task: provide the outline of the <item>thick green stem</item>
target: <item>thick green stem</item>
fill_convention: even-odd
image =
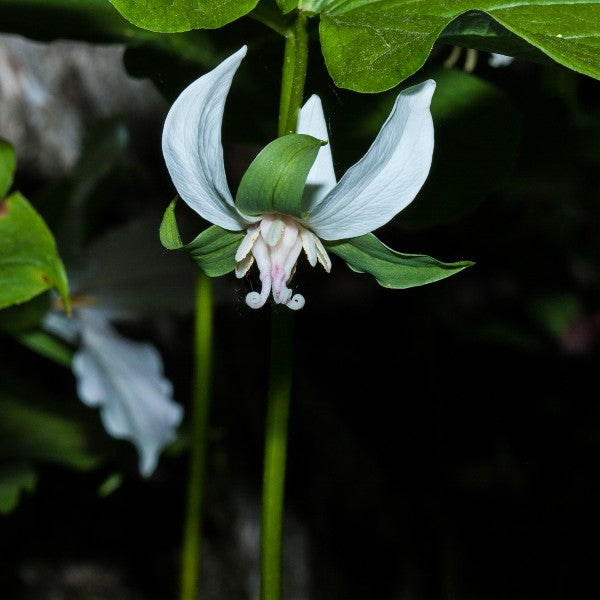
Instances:
[[[270,378],[266,427],[263,486],[261,541],[261,577],[260,600],[279,600],[281,596],[282,566],[282,532],[288,420],[291,390],[292,372],[292,312],[285,308],[273,310],[272,323]]]
[[[272,318],[270,378],[266,421],[261,532],[261,573],[260,600],[280,600],[282,591],[282,563],[283,517],[288,421],[292,379],[293,333],[293,313],[285,307],[274,307]],[[293,29],[289,30],[286,39],[282,81],[279,122],[279,136],[295,132],[299,112],[302,105],[306,75],[308,51],[307,18],[304,13],[299,12]]]
[[[298,12],[294,27],[289,29],[286,38],[282,79],[278,135],[280,136],[295,132],[299,112],[302,105],[307,70],[308,50],[307,15],[302,12]]]
[[[189,467],[186,513],[184,527],[181,569],[181,600],[196,600],[198,596],[198,589],[201,558],[201,537],[203,496],[205,473],[207,437],[211,381],[213,310],[212,287],[211,279],[200,271],[198,277],[196,289],[194,346],[194,370]]]

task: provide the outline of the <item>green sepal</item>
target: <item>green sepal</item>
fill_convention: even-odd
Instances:
[[[276,139],[265,147],[251,164],[240,182],[235,201],[237,208],[243,213],[254,216],[269,213],[279,213],[301,218],[308,216],[303,201],[303,193],[307,177],[320,149],[326,142],[304,134],[290,134]]]
[[[0,138],[0,198],[4,198],[12,184],[14,174],[16,165],[16,159],[14,150],[11,144]]]
[[[257,4],[259,0],[221,0],[217,3],[207,0],[196,0],[192,3],[188,0],[110,0],[116,9],[128,20],[138,27],[158,32],[180,32],[195,29],[214,29],[219,28],[249,13]]]
[[[399,289],[419,286],[441,280],[454,274],[475,263],[468,261],[463,261],[452,263],[444,263],[426,255],[404,254],[394,251],[381,242],[374,234],[367,234],[362,236],[337,242],[324,242],[327,249],[342,258],[353,271],[368,273],[374,276],[379,284],[386,288]]]
[[[18,191],[0,202],[0,308],[24,302],[53,287],[57,290],[68,314],[70,307],[67,276],[62,262],[58,253],[53,235],[42,218]]]
[[[197,266],[203,270],[209,277],[217,277],[233,271],[235,267],[235,253],[246,232],[232,232],[215,225],[209,227],[202,232],[190,243],[184,244],[181,239],[175,215],[175,206],[178,198],[175,198],[166,209],[160,226],[160,240],[164,247],[170,250],[182,250],[188,253]]]

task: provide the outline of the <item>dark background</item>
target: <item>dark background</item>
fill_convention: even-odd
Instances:
[[[353,273],[335,256],[331,276],[301,260],[293,283],[306,299],[306,307],[295,315],[294,374],[286,497],[287,516],[286,598],[324,599],[468,599],[573,598],[595,588],[599,561],[597,509],[599,499],[600,419],[596,391],[600,325],[598,83],[557,66],[518,61],[502,69],[490,69],[482,52],[474,75],[501,93],[491,106],[474,104],[436,126],[437,144],[432,179],[415,202],[424,206],[378,231],[383,242],[402,252],[427,254],[446,261],[469,259],[476,265],[444,281],[400,292],[381,289],[370,276]],[[13,513],[0,517],[0,588],[8,599],[176,598],[186,469],[187,421],[177,444],[163,454],[157,472],[147,481],[138,477],[133,446],[106,438],[94,412],[79,405],[70,372],[29,351],[7,333],[0,344],[2,388],[37,406],[55,406],[88,424],[82,434],[104,457],[99,467],[84,472],[37,459],[38,484]],[[215,281],[215,364],[206,513],[205,598],[247,599],[256,586],[258,516],[271,308],[253,312],[242,301],[251,284],[228,276]],[[81,128],[88,133],[99,116],[126,129],[129,142],[94,186],[86,225],[90,241],[152,209],[159,215],[174,193],[160,155],[160,131],[170,95],[138,119],[124,108],[111,115],[87,115]],[[249,156],[274,136],[279,48],[252,49],[228,104],[224,129],[232,188]],[[380,107],[398,92],[368,97],[332,88],[315,51],[307,89],[319,92],[331,117],[332,145],[339,175],[364,153],[382,120]],[[160,348],[179,403],[189,407],[192,361],[192,316],[175,308],[161,327],[159,316],[121,329],[135,339],[152,339]],[[52,222],[58,180],[39,171],[33,159],[20,165],[14,188],[22,190]],[[108,497],[98,497],[97,488],[115,471],[124,479]],[[205,226],[181,203],[181,220],[193,233]],[[425,68],[439,68],[450,49],[440,47]],[[186,66],[169,67],[183,79],[190,79]],[[144,63],[143,49],[124,61]],[[65,166],[65,181],[79,176]],[[267,98],[263,104],[248,104],[251,97]],[[254,532],[248,539],[241,535],[244,526]],[[258,115],[248,121],[250,105]]]

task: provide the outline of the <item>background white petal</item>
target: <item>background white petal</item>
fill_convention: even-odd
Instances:
[[[322,239],[335,240],[360,236],[375,230],[385,224],[412,201],[425,181],[431,165],[434,141],[433,124],[429,106],[435,87],[434,80],[427,80],[400,93],[389,116],[372,145],[363,158],[348,170],[337,185],[317,207],[307,220],[309,227]]]
[[[237,211],[228,187],[225,173],[221,137],[221,129],[225,103],[234,75],[248,49],[244,45],[240,50],[225,60],[215,68],[188,86],[175,101],[166,117],[162,139],[162,150],[168,170],[179,195],[188,205],[208,221],[229,230],[242,230],[250,221]]]
[[[514,61],[514,57],[501,54],[497,53],[491,53],[488,59],[488,64],[494,68],[508,66]]]
[[[114,330],[106,318],[92,310],[80,310],[78,314],[82,338],[80,349],[76,352],[73,362],[73,370],[77,380],[77,389],[80,399],[90,407],[99,407],[103,424],[108,433],[115,438],[128,440],[134,443],[140,456],[139,468],[142,476],[149,476],[156,467],[159,454],[163,447],[174,439],[176,427],[180,424],[183,414],[182,407],[172,400],[172,384],[164,377],[161,357],[153,346],[125,339]]]
[[[318,205],[335,186],[337,182],[333,164],[331,148],[330,143],[320,148],[316,159],[307,177],[302,205],[310,212]],[[318,139],[329,141],[328,132],[321,101],[317,95],[312,95],[302,108],[300,112],[297,127],[297,133],[310,135]]]

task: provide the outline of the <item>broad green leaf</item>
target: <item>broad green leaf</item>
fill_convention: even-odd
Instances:
[[[355,238],[338,242],[329,242],[325,244],[327,249],[342,258],[353,271],[368,273],[374,276],[380,285],[387,288],[400,289],[424,285],[446,278],[475,263],[468,261],[463,261],[452,263],[444,263],[425,255],[402,254],[391,249],[385,245],[371,233]]]
[[[13,511],[17,506],[23,492],[32,492],[35,488],[37,478],[34,470],[29,464],[13,463],[0,466],[0,514],[7,514]]]
[[[254,160],[242,178],[236,196],[236,205],[241,212],[250,215],[258,215],[268,213],[279,213],[302,218],[306,216],[306,207],[301,203],[307,177],[320,148],[325,142],[304,134],[290,134],[276,139],[265,147]]]
[[[188,0],[109,0],[124,17],[136,25],[152,31],[163,32],[175,32],[188,31],[192,29],[216,29],[241,17],[250,12],[256,5],[259,0],[221,0],[217,3],[207,0],[196,0],[192,3]]]
[[[235,266],[235,253],[245,234],[244,232],[231,232],[214,225],[209,227],[198,235],[191,243],[184,244],[181,240],[174,212],[177,199],[176,197],[166,209],[160,227],[160,240],[164,247],[170,250],[182,250],[188,253],[197,266],[203,270],[208,276],[213,277],[224,275],[234,270]]]
[[[52,234],[41,217],[20,193],[16,192],[0,203],[0,308],[24,302],[52,287],[56,288],[60,295],[66,308],[70,311],[67,277]]]
[[[517,3],[506,3],[499,0],[457,0],[450,2],[439,0],[351,0],[301,0],[300,8],[320,14],[320,34],[322,49],[328,69],[337,85],[362,92],[375,92],[389,89],[416,71],[423,65],[436,41],[446,26],[462,14],[472,10],[484,12],[502,26],[566,67],[600,79],[600,0],[522,0]]]
[[[15,458],[29,460],[51,462],[85,470],[93,468],[98,465],[100,459],[92,450],[84,428],[75,420],[45,408],[10,397],[1,397],[0,402],[0,457],[7,459]]]
[[[0,199],[4,198],[12,184],[16,163],[15,153],[12,145],[0,138]]]

